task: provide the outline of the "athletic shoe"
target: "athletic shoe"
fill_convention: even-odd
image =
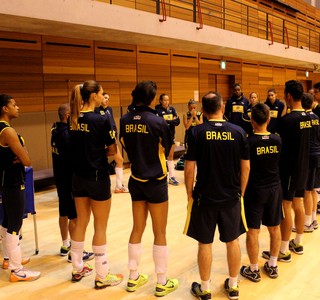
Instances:
[[[240,274],[244,277],[249,279],[250,280],[254,282],[259,282],[261,279],[260,270],[251,271],[250,266],[242,266],[240,270]]]
[[[16,271],[12,271],[11,270],[9,282],[28,281],[32,281],[36,280],[40,277],[41,273],[37,271],[33,271],[23,268],[20,270]]]
[[[201,286],[199,283],[195,282],[193,282],[191,286],[191,291],[190,289],[191,294],[199,299],[203,300],[207,300],[211,299],[211,292],[210,290],[206,290],[202,291]]]
[[[115,286],[121,283],[123,279],[123,275],[121,274],[113,274],[109,273],[104,279],[101,279],[96,277],[95,282],[95,289],[103,289],[107,287]]]
[[[227,278],[224,283],[224,287],[226,292],[227,292],[229,299],[234,300],[238,299],[239,297],[239,286],[230,288],[229,285],[229,278]]]
[[[179,184],[179,182],[174,178],[176,177],[172,177],[170,178],[169,179],[169,184],[176,186],[180,185]]]
[[[289,249],[295,253],[301,255],[304,253],[303,246],[302,244],[295,244],[294,239],[292,239],[289,243]]]
[[[305,225],[304,226],[304,232],[306,233],[310,233],[314,231],[314,227],[312,222],[309,226]]]
[[[9,265],[9,259],[4,259],[2,264],[2,268],[4,269],[8,269]],[[28,258],[23,258],[21,262],[22,265],[24,265],[30,262],[30,257],[26,257]]]
[[[65,246],[61,246],[60,251],[60,256],[67,256],[70,250],[71,246],[67,247]]]
[[[130,279],[128,279],[127,286],[127,291],[130,292],[134,292],[141,286],[147,283],[148,279],[148,275],[146,274],[139,274],[138,278],[136,280]]]
[[[263,267],[264,269],[267,273],[270,278],[274,278],[273,279],[278,277],[279,276],[278,272],[278,268],[276,265],[275,267],[271,266],[268,265],[268,262],[266,262]]]
[[[127,188],[123,186],[120,188],[115,188],[114,193],[129,193],[129,192],[128,188]]]
[[[84,264],[84,265],[81,271],[72,271],[72,277],[71,281],[74,282],[78,282],[84,277],[88,276],[92,273],[93,269],[89,264]]]
[[[84,261],[89,261],[93,259],[94,258],[94,254],[93,252],[89,252],[83,251],[83,261],[86,262]],[[71,264],[72,260],[70,252],[68,255],[68,262],[70,262]]]
[[[277,260],[281,262],[287,262],[287,263],[291,262],[291,252],[289,251],[286,253],[279,252]],[[262,253],[262,257],[268,260],[270,259],[270,252],[268,251],[263,251]]]
[[[314,220],[312,224],[314,229],[314,230],[318,229],[318,224],[317,220]]]
[[[167,281],[165,285],[163,285],[159,283],[157,283],[155,291],[155,296],[160,297],[164,296],[176,290],[177,289],[179,284],[177,279],[167,279]]]

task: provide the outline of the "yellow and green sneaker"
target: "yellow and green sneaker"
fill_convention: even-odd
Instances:
[[[148,279],[148,275],[146,274],[139,274],[138,278],[136,280],[130,279],[128,280],[127,285],[127,291],[130,292],[135,292],[138,288],[147,283]]]

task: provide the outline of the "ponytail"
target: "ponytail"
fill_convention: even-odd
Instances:
[[[81,94],[81,90],[82,84],[78,84],[73,88],[70,99],[70,114],[71,124],[71,128],[77,128],[78,123],[78,119],[82,105],[83,100]]]

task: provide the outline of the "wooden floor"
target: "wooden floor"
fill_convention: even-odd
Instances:
[[[22,245],[25,256],[33,255],[28,267],[42,272],[41,278],[34,282],[9,283],[9,271],[0,269],[0,299],[113,299],[157,299],[153,294],[156,280],[154,273],[154,266],[152,258],[152,247],[153,243],[150,218],[143,240],[143,254],[140,266],[140,271],[149,274],[150,278],[147,284],[134,293],[129,293],[125,291],[126,281],[115,287],[97,291],[93,289],[94,275],[87,277],[78,283],[70,283],[72,266],[65,258],[58,255],[61,244],[58,226],[58,208],[56,191],[54,188],[46,191],[38,192],[35,197],[37,216],[37,224],[39,240],[39,255],[34,255],[35,245],[33,221],[31,215],[24,221]],[[280,275],[278,279],[269,279],[262,270],[262,282],[254,283],[239,276],[240,299],[298,299],[313,300],[320,299],[319,271],[320,267],[320,228],[313,233],[304,235],[304,241],[305,253],[300,256],[292,254],[292,263],[279,263]],[[180,283],[179,289],[164,298],[168,300],[182,300],[195,299],[190,293],[189,289],[192,282],[199,280],[196,258],[197,250],[197,242],[182,234],[187,208],[185,189],[183,182],[183,171],[176,171],[178,180],[182,183],[178,186],[169,186],[169,199],[170,203],[167,233],[169,249],[169,257],[168,276],[178,278]],[[123,273],[127,279],[127,243],[132,224],[131,211],[131,202],[129,194],[114,194],[112,200],[112,207],[108,230],[108,249],[111,271]],[[217,238],[213,245],[214,261],[212,267],[212,299],[228,299],[223,289],[223,283],[228,273],[227,269],[225,245]],[[261,231],[260,246],[261,250],[268,249],[269,240],[265,227]],[[245,234],[240,239],[243,264],[248,264],[248,259],[245,248]],[[86,237],[86,249],[91,250],[92,224],[90,221]],[[127,183],[130,170],[125,170],[125,182]],[[263,266],[265,259],[259,258],[259,267]],[[112,186],[114,187],[115,175],[112,175]]]

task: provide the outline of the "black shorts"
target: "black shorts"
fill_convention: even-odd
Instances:
[[[201,202],[201,199],[194,199],[192,202],[188,204],[188,213],[184,233],[188,236],[193,238],[199,242],[205,244],[213,243],[216,226],[217,224],[220,235],[220,240],[223,242],[230,242],[236,239],[247,230],[246,222],[244,212],[242,200],[228,202],[228,204],[223,206]]]
[[[77,218],[76,208],[72,191],[72,183],[68,183],[68,187],[67,184],[56,184],[59,203],[59,216],[62,217],[68,217],[68,219],[73,219]]]
[[[320,166],[318,169],[317,167],[315,178],[315,188],[320,188]]]
[[[74,174],[72,180],[72,188],[74,197],[88,197],[92,199],[92,200],[101,201],[107,200],[111,198],[110,180],[109,176],[103,177],[98,180],[95,178],[88,177],[84,177]]]
[[[285,178],[284,175],[281,179],[281,181],[283,197],[284,200],[292,201],[295,197],[300,198],[304,197],[305,189],[297,189],[299,190],[292,189],[288,189],[291,178],[290,176],[286,176]]]
[[[311,191],[315,188],[317,187],[316,184],[316,180],[317,168],[309,168],[308,173],[307,181],[306,185],[306,189],[307,191]]]
[[[280,184],[271,188],[247,188],[244,199],[245,214],[246,216],[247,224],[249,228],[258,229],[260,228],[261,223],[266,226],[275,226],[279,225],[283,217],[282,204],[282,189]]]
[[[162,203],[168,201],[168,188],[167,177],[160,180],[154,179],[150,180],[146,182],[142,182],[134,179],[131,176],[129,180],[128,186],[132,201],[146,201],[152,203]]]

